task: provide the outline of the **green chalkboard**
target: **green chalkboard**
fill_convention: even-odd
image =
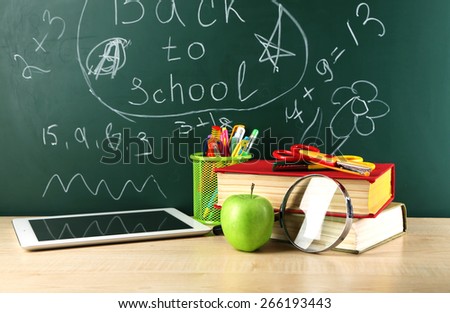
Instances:
[[[202,149],[202,142],[214,124],[227,127],[243,122],[249,129],[258,128],[261,136],[253,150],[255,157],[269,158],[272,150],[300,142],[316,144],[325,152],[363,155],[367,161],[396,163],[396,200],[406,204],[409,216],[450,216],[446,178],[450,176],[450,167],[445,163],[450,155],[450,39],[450,2],[445,0],[379,1],[224,0],[220,1],[143,0],[129,1],[107,0],[28,1],[24,0],[1,0],[0,5],[0,215],[34,215],[104,211],[171,206],[192,214],[192,165],[189,155]]]

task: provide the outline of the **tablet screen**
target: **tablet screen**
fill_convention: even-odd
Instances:
[[[192,229],[192,227],[165,211],[162,210],[158,211],[153,211],[126,213],[104,214],[86,216],[34,219],[29,221],[38,241],[44,241],[92,237],[137,233],[161,231],[188,229]]]

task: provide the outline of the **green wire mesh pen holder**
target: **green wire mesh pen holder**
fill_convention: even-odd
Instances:
[[[217,175],[214,171],[217,168],[221,168],[233,164],[244,162],[251,159],[253,155],[234,157],[206,157],[201,153],[195,153],[190,156],[193,162],[193,215],[195,219],[204,224],[215,225],[220,225],[220,210],[214,207],[218,200]]]

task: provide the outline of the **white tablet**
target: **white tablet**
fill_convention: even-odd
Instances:
[[[152,209],[84,214],[65,215],[27,218],[14,218],[12,223],[21,247],[28,250],[34,250],[69,247],[87,245],[124,242],[201,235],[209,232],[211,228],[200,223],[189,216],[174,208],[162,208],[160,209]]]

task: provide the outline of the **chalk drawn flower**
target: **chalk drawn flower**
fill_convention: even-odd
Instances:
[[[346,86],[335,89],[331,99],[332,104],[341,106],[330,122],[331,132],[335,138],[347,138],[355,131],[362,136],[368,136],[375,131],[375,120],[383,117],[389,113],[390,107],[384,102],[378,99],[378,91],[376,86],[368,81],[360,80],[353,83],[350,87]]]

